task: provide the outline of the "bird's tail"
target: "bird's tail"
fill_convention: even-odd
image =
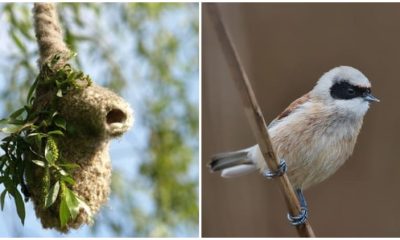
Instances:
[[[228,178],[232,177],[236,177],[255,171],[256,167],[249,155],[250,151],[250,147],[239,151],[223,153],[213,156],[211,161],[208,165],[212,172],[221,171],[221,176]]]

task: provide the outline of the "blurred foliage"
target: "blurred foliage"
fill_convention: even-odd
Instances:
[[[140,86],[145,93],[138,103],[132,103],[135,107],[136,121],[141,123],[146,133],[144,149],[135,148],[141,159],[132,159],[141,162],[139,171],[134,179],[121,171],[113,171],[112,192],[110,199],[111,210],[106,208],[102,213],[102,218],[92,227],[93,235],[105,227],[116,236],[176,236],[180,235],[197,236],[198,226],[198,55],[198,5],[193,3],[131,3],[127,4],[63,3],[58,5],[59,16],[62,24],[67,45],[78,54],[74,64],[82,70],[91,69],[91,64],[97,65],[97,75],[102,77],[102,84],[118,92],[134,87]],[[32,23],[31,4],[8,3],[0,5],[0,18],[6,22],[10,47],[10,51],[2,54],[6,61],[1,61],[0,68],[7,83],[0,94],[5,111],[3,116],[22,103],[32,82],[38,72],[36,61],[38,56]],[[151,210],[145,208],[139,203],[138,194],[150,199]],[[131,39],[121,43],[119,39]],[[176,25],[175,20],[184,24]]]

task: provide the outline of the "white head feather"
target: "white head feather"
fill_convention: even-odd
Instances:
[[[359,118],[364,116],[367,111],[369,107],[369,102],[359,97],[351,99],[336,99],[331,96],[331,87],[336,83],[343,81],[345,81],[354,86],[365,88],[370,88],[371,85],[367,77],[360,71],[352,67],[348,66],[341,66],[334,68],[322,75],[316,85],[311,92],[312,97],[317,99],[321,101],[328,106],[335,108],[334,110],[338,112],[349,116],[349,117],[353,116]]]

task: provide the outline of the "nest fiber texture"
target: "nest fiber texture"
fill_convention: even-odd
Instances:
[[[54,4],[44,3],[36,3],[33,8],[34,20],[34,24],[36,36],[38,42],[40,55],[39,64],[40,66],[47,61],[49,61],[55,53],[61,54],[63,56],[67,56],[70,51],[67,47],[63,40],[62,33],[58,20],[58,15]]]
[[[80,167],[75,170],[72,175],[76,182],[72,188],[88,205],[92,214],[97,213],[102,205],[107,202],[110,190],[111,166],[109,154],[109,140],[113,137],[121,136],[132,124],[132,113],[128,104],[121,98],[114,93],[106,89],[99,86],[90,86],[83,90],[77,90],[68,94],[62,98],[59,107],[60,115],[67,121],[67,133],[65,137],[60,137],[57,139],[60,149],[60,156],[69,162],[78,164]],[[33,184],[29,186],[37,215],[40,219],[44,228],[56,228],[57,230],[65,232],[70,228],[78,228],[84,223],[90,223],[89,214],[82,209],[75,220],[69,222],[66,228],[60,228],[58,212],[59,203],[47,209],[43,208],[41,204],[41,188],[40,184]],[[41,178],[43,173],[40,167],[36,167],[34,178]],[[117,112],[119,115],[116,117],[112,115]]]

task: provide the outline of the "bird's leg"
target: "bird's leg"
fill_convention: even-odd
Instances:
[[[303,193],[301,189],[296,189],[296,194],[300,202],[300,206],[301,206],[300,210],[300,214],[296,216],[293,216],[289,214],[288,213],[287,217],[291,224],[295,226],[303,224],[306,220],[308,216],[308,207]],[[267,170],[267,171],[262,174],[269,179],[283,175],[287,170],[287,166],[285,160],[281,159],[277,170],[275,171]]]
[[[283,175],[287,170],[287,166],[285,160],[281,159],[277,170],[275,171],[267,170],[267,171],[262,174],[269,179]]]
[[[308,216],[308,206],[303,193],[301,189],[296,189],[296,194],[299,200],[300,204],[300,214],[296,216],[292,216],[289,214],[288,213],[287,217],[291,224],[295,226],[299,225],[304,224]]]

